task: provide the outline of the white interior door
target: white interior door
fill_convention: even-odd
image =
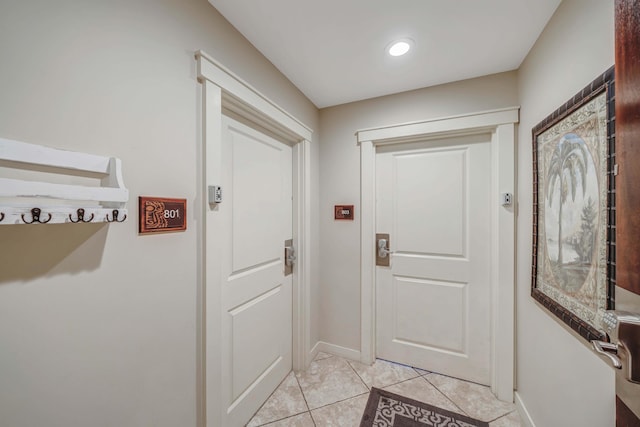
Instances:
[[[490,265],[491,243],[490,202],[490,146],[491,136],[487,134],[378,147],[376,157],[376,220],[377,233],[390,233],[390,267],[376,266],[376,351],[377,357],[484,384],[490,384]]]
[[[284,241],[292,238],[292,151],[291,147],[223,115],[223,191],[224,201],[220,206],[224,226],[220,236],[224,243],[222,262],[222,385],[225,414],[223,426],[244,426],[292,368],[292,275],[284,276]]]

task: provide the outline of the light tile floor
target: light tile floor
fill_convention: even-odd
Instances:
[[[488,387],[378,359],[371,367],[322,352],[317,355],[307,371],[296,374],[291,372],[246,426],[251,427],[265,426],[272,427],[358,427],[372,386],[379,388],[490,423],[490,427],[518,427],[522,425],[514,405],[497,400]]]

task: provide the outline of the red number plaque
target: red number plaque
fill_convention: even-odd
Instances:
[[[354,205],[334,205],[334,220],[354,220]]]
[[[186,199],[159,198],[151,197],[139,197],[139,233],[165,232],[172,231],[182,231],[186,230]]]

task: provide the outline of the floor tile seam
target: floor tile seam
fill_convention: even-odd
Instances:
[[[432,374],[435,375],[440,376],[467,383],[480,386],[481,387],[488,389],[490,389],[490,386],[477,382],[464,379],[436,372],[428,372],[425,376]]]
[[[428,374],[432,372],[430,372],[420,373],[415,367],[411,367],[417,374],[419,376],[423,377]]]
[[[367,390],[370,391],[372,387],[369,387],[356,370],[351,363],[351,361],[344,359],[348,362],[347,363],[351,369],[356,375],[364,385]]]
[[[303,411],[292,414],[287,415],[280,418],[274,419],[261,424],[256,425],[255,427],[258,427],[267,426],[274,423],[290,418],[298,416],[307,413],[311,412],[310,411],[309,409]]]
[[[425,381],[431,385],[443,396],[449,401],[457,408],[460,410],[463,415],[470,416],[466,411],[465,411],[448,396],[441,390],[439,389],[437,385],[428,380],[426,376],[422,376],[422,377]]]
[[[418,375],[418,376],[411,378],[402,380],[395,383],[379,387],[375,387],[381,389],[385,389],[407,382],[418,379],[419,378],[425,378],[422,376]],[[410,397],[408,396],[403,396],[406,397]]]
[[[379,360],[387,362],[391,364],[405,367],[409,368],[415,372],[416,376],[398,381],[398,382],[388,384],[381,386],[374,386],[373,383],[371,387],[366,386],[370,389],[374,387],[379,388],[383,388],[392,386],[404,382],[421,377],[432,372],[425,372],[425,374],[421,374],[421,373],[417,371],[415,367],[395,362],[389,360],[376,358],[376,361]],[[349,360],[348,362],[354,371],[355,371]],[[359,375],[357,371],[355,373]],[[360,379],[364,382],[364,380]]]
[[[309,412],[312,422],[314,426],[314,427],[318,427],[317,426],[315,419],[311,410]]]
[[[392,385],[399,384],[399,383],[413,379],[415,379],[423,375],[418,372],[415,367],[396,362],[391,361],[384,359],[375,359],[384,361],[393,365],[399,366],[407,368],[415,373],[416,375],[410,378],[407,378],[397,382],[398,383],[389,384]],[[386,387],[389,385],[386,385],[382,387]]]
[[[278,385],[274,391],[270,394],[264,402],[252,416],[253,417],[249,420],[251,421],[263,408],[267,403],[272,396],[279,390],[282,385],[287,379],[287,378],[293,371],[292,369]],[[280,420],[287,418],[288,417],[283,417],[285,418],[280,418],[276,420],[268,421],[267,423],[261,424],[255,427],[260,427],[267,424],[279,421]],[[291,416],[299,415],[300,414],[295,414]],[[309,410],[307,404],[307,411]],[[294,373],[294,378],[295,376],[295,371]],[[297,377],[296,380],[297,382]],[[303,397],[304,399],[304,394]],[[301,412],[302,413],[305,411]]]
[[[307,411],[310,412],[311,410],[310,406],[309,405],[305,394],[304,391],[301,386],[297,375],[294,372],[294,376],[299,389],[304,401],[306,408],[307,406]]]
[[[497,417],[497,418],[491,420],[486,422],[490,423],[494,422],[502,418],[504,418],[508,416],[514,412],[518,412],[515,409],[508,412],[507,413]]]
[[[339,393],[343,395],[339,400],[332,401],[332,399],[326,399],[322,397],[326,392],[326,390],[314,390],[310,393],[309,400],[314,401],[314,404],[318,404],[320,406],[312,406],[310,405],[305,394],[305,400],[310,411],[324,407],[329,405],[347,400],[365,394],[369,393],[369,389],[363,385],[363,388],[359,390],[351,390],[346,393]],[[353,385],[358,385],[358,382]]]
[[[317,411],[315,410],[321,409],[334,405],[359,397],[370,394],[370,390],[365,391],[367,392],[362,393],[349,397],[330,403],[320,406],[316,408],[310,409],[310,412]]]
[[[255,427],[267,427],[271,425],[282,421],[288,419],[296,417],[307,413],[311,416],[310,411],[303,411],[303,412],[296,414],[284,417],[276,420],[270,421],[269,422],[265,424],[261,424]],[[314,421],[314,425],[315,427],[315,423]]]
[[[332,356],[342,361],[346,366],[346,370],[342,372],[337,372],[343,369],[342,367],[339,367],[331,371],[331,375],[336,373],[349,375],[349,373],[354,373],[359,380],[361,381],[365,388],[368,393],[370,389],[351,364],[349,360],[338,356]],[[322,359],[325,360],[327,359]]]
[[[489,386],[471,381],[465,380],[458,378],[438,373],[432,371],[431,374],[438,375],[443,377],[452,379],[466,383],[476,385],[490,390]],[[423,377],[450,400],[452,400],[442,391],[438,387],[438,386],[427,379],[427,375]],[[515,408],[506,411],[508,412],[499,416],[495,419],[493,421],[507,415],[515,410]],[[459,407],[458,405],[455,406]]]

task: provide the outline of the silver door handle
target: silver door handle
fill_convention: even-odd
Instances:
[[[295,250],[293,246],[286,246],[285,249],[285,264],[288,266],[293,266],[294,262],[296,261],[296,257]]]
[[[379,239],[378,242],[378,256],[381,258],[386,258],[389,254],[393,253],[389,250],[388,246],[387,239]]]
[[[609,343],[597,340],[592,340],[591,342],[595,351],[600,354],[610,359],[614,368],[618,369],[622,369],[622,364],[621,359],[617,356],[618,346],[615,344]]]
[[[640,383],[640,339],[640,314],[626,311],[614,310],[607,310],[604,314],[602,320],[602,325],[611,342],[609,345],[598,345],[607,352],[610,359],[614,357],[619,361],[625,378],[629,381],[635,383]],[[594,347],[599,354],[597,344],[594,343]],[[619,368],[618,363],[614,362],[614,367]]]

